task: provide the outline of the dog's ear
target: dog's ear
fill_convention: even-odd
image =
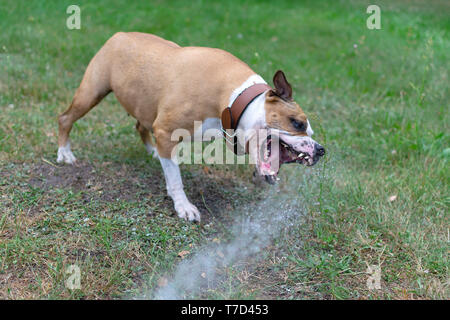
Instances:
[[[283,72],[284,71],[278,70],[275,74],[273,78],[273,81],[275,88],[272,93],[286,100],[291,100],[292,98],[292,90],[291,86],[288,82]]]

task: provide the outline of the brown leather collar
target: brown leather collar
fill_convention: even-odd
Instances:
[[[237,128],[241,117],[248,105],[256,98],[267,90],[273,89],[269,85],[261,83],[258,84],[255,84],[245,89],[234,101],[230,107],[226,107],[223,111],[221,117],[222,127],[224,131],[224,136],[229,145],[236,155],[238,151],[237,135],[227,137],[225,130],[232,129],[232,135]],[[231,138],[234,141],[230,141]],[[244,151],[246,154],[247,150]]]

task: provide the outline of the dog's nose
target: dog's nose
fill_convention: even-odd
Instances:
[[[315,145],[315,155],[320,156],[320,157],[324,155],[325,155],[325,151],[324,147],[317,143]]]

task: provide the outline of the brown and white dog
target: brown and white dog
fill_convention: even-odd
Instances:
[[[164,172],[168,194],[173,200],[175,209],[179,217],[189,220],[200,220],[200,212],[186,197],[177,161],[172,157],[172,151],[180,141],[172,141],[171,136],[175,129],[184,128],[194,135],[194,121],[202,121],[202,132],[211,128],[222,129],[221,114],[247,88],[255,84],[267,83],[246,64],[228,52],[219,49],[203,47],[183,47],[154,35],[134,32],[130,33],[120,32],[111,37],[89,63],[81,83],[75,94],[69,109],[59,116],[59,130],[57,162],[74,163],[76,160],[70,149],[69,134],[73,124],[95,106],[109,93],[113,91],[118,100],[128,113],[137,119],[136,127],[149,153],[159,158]],[[279,133],[279,163],[295,162],[313,166],[324,153],[324,148],[311,138],[313,132],[306,115],[296,102],[292,99],[292,90],[283,73],[278,70],[273,79],[275,89],[268,89],[250,102],[240,118],[238,129],[247,130],[268,129]],[[255,157],[257,172],[271,182],[278,172],[268,169],[267,162],[253,146],[248,152]],[[154,135],[155,145],[150,134]]]

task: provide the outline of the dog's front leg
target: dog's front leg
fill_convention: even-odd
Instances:
[[[164,173],[168,195],[173,199],[174,205],[176,211],[179,217],[191,221],[200,221],[200,213],[198,209],[188,200],[184,191],[179,166],[175,162],[170,159],[159,157]]]

